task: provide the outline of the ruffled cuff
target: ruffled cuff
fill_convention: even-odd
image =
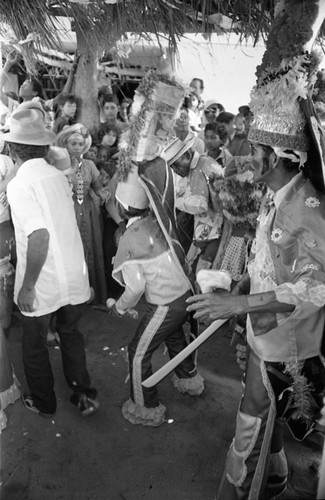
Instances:
[[[146,426],[150,426],[157,427],[161,425],[165,422],[165,415],[166,407],[160,403],[157,407],[151,408],[147,408],[141,405],[134,403],[130,398],[122,405],[122,414],[124,418],[133,424],[140,424]]]
[[[285,283],[278,286],[275,290],[277,301],[292,304],[298,306],[304,303],[309,302],[319,308],[323,307],[325,304],[325,286],[323,283],[307,278],[301,278],[297,283]]]
[[[175,388],[180,392],[185,394],[186,393],[192,396],[198,396],[202,394],[204,390],[204,379],[198,372],[194,377],[188,378],[180,378],[175,375],[173,376],[172,381]]]

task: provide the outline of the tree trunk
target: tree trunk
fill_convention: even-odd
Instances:
[[[98,96],[97,77],[97,66],[99,50],[92,45],[95,45],[89,42],[93,39],[90,32],[88,35],[86,31],[82,31],[76,22],[77,51],[80,56],[76,75],[75,88],[75,94],[80,100],[81,107],[78,116],[78,121],[81,123],[91,131],[98,126],[99,122]]]

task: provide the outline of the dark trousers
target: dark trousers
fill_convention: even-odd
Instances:
[[[114,235],[118,227],[114,220],[109,217],[108,218],[106,213],[103,219],[104,228],[103,226],[103,250],[105,267],[106,287],[107,285],[108,296],[112,298],[117,298],[120,296],[123,289],[116,281],[112,276],[113,266],[112,260],[116,253],[117,249],[114,239]]]
[[[53,413],[56,409],[56,399],[54,389],[54,379],[49,357],[48,349],[45,344],[48,327],[50,323],[51,314],[38,317],[23,316],[23,334],[22,343],[23,361],[26,379],[31,392],[32,397],[37,408],[44,413]],[[60,345],[64,374],[70,389],[77,394],[84,393],[95,398],[96,391],[90,388],[90,378],[86,366],[86,357],[83,336],[77,326],[84,309],[84,304],[65,306],[56,311],[56,328],[60,338]]]
[[[159,405],[158,393],[156,387],[148,388],[143,388],[141,382],[147,378],[152,374],[151,358],[155,350],[159,347],[162,342],[165,342],[171,359],[187,346],[187,342],[185,336],[182,326],[187,317],[186,305],[186,299],[191,295],[190,291],[178,299],[169,304],[157,306],[158,305],[148,304],[146,312],[139,325],[135,335],[128,347],[128,353],[130,366],[131,388],[131,398],[137,404],[147,407],[155,407]],[[175,368],[176,375],[180,378],[188,378],[196,376],[195,354],[187,358]]]

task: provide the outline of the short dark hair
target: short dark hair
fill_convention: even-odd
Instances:
[[[21,160],[25,161],[36,158],[45,158],[47,155],[49,150],[49,146],[31,145],[22,144],[14,143],[9,143],[10,155],[14,154],[18,156]]]
[[[105,103],[114,103],[117,107],[119,106],[119,102],[117,97],[113,94],[108,94],[103,97],[103,98],[101,106],[104,107]]]
[[[128,207],[127,211],[125,208],[125,213],[127,217],[131,218],[132,217],[138,217],[142,216],[143,217],[149,215],[150,209],[151,208],[140,209],[132,207]]]
[[[235,116],[234,114],[229,112],[223,111],[218,116],[216,120],[218,122],[228,124],[233,120],[234,120]]]
[[[33,77],[29,77],[25,79],[29,81],[32,83],[33,91],[37,92],[37,96],[43,97],[43,87],[40,81],[37,79]]]
[[[224,145],[227,139],[227,133],[223,123],[219,123],[216,121],[217,122],[209,123],[205,126],[204,133],[205,136],[206,132],[210,130],[211,131],[215,132],[220,138],[220,139]]]
[[[59,103],[58,101],[59,106],[64,106],[64,104],[68,102],[78,104],[78,98],[73,94],[64,94],[59,97]]]
[[[114,132],[116,136],[116,139],[113,145],[113,146],[117,145],[121,133],[116,127],[108,125],[109,124],[104,123],[102,124],[101,124],[98,130],[97,137],[98,145],[100,145],[102,140],[104,136],[109,134],[110,132]]]
[[[200,83],[200,87],[203,92],[204,88],[204,81],[202,79],[198,78],[196,78],[196,77],[192,79],[190,85],[191,87],[191,84],[195,81],[199,81]]]

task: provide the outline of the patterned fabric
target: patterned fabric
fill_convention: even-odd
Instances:
[[[242,278],[245,271],[245,266],[247,254],[247,245],[246,240],[242,237],[238,237],[232,236],[226,249],[226,251],[220,267],[220,269],[224,269],[229,271],[233,280],[238,281]]]

